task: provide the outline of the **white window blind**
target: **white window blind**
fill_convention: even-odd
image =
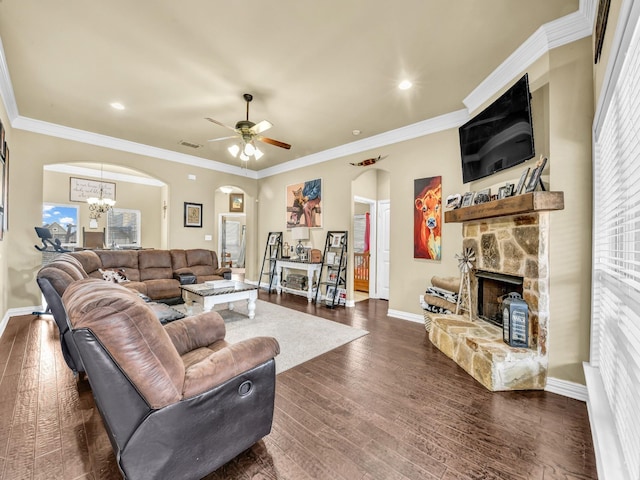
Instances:
[[[108,212],[107,219],[107,246],[124,247],[140,247],[140,236],[141,214],[140,210],[134,210],[114,208]]]
[[[640,401],[640,94],[640,41],[636,25],[625,57],[603,111],[595,139],[594,162],[594,220],[593,231],[594,247],[591,364],[599,369],[615,425],[629,479],[640,480],[640,414],[638,408]]]

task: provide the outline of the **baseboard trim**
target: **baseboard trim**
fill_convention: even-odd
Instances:
[[[388,309],[387,316],[401,319],[417,323],[424,323],[424,316],[412,313],[406,312],[390,309]]]
[[[603,480],[629,480],[629,475],[624,469],[624,460],[619,438],[615,429],[615,420],[608,401],[599,369],[586,362],[583,365],[587,385],[588,395],[587,405],[596,459],[598,479]]]
[[[44,310],[44,308],[41,304],[40,306],[24,307],[8,309],[5,313],[0,323],[0,337],[2,336],[5,330],[9,320],[13,316],[30,315],[35,312],[39,312]]]
[[[545,391],[557,394],[587,403],[588,397],[587,387],[584,385],[548,376]]]

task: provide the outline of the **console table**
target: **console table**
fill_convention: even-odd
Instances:
[[[276,259],[276,279],[276,291],[278,295],[283,291],[294,294],[307,296],[308,302],[312,302],[315,294],[315,288],[316,280],[319,276],[321,271],[322,263],[320,262],[315,263],[298,260],[288,259]],[[283,269],[297,270],[306,271],[307,277],[307,290],[296,289],[282,286],[281,283]]]

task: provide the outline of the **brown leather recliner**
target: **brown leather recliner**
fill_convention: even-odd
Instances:
[[[225,324],[217,312],[207,312],[162,326],[146,303],[134,293],[120,285],[95,279],[85,279],[69,284],[62,298],[79,352],[122,473],[128,479],[199,479],[226,463],[270,432],[274,407],[275,381],[275,357],[279,352],[278,342],[272,337],[258,337],[233,344],[225,342]]]

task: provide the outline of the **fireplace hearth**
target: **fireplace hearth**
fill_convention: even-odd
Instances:
[[[477,280],[477,312],[478,318],[485,320],[499,327],[503,326],[502,305],[502,300],[510,293],[516,292],[522,296],[523,292],[523,277],[488,271],[477,270],[474,273]]]

